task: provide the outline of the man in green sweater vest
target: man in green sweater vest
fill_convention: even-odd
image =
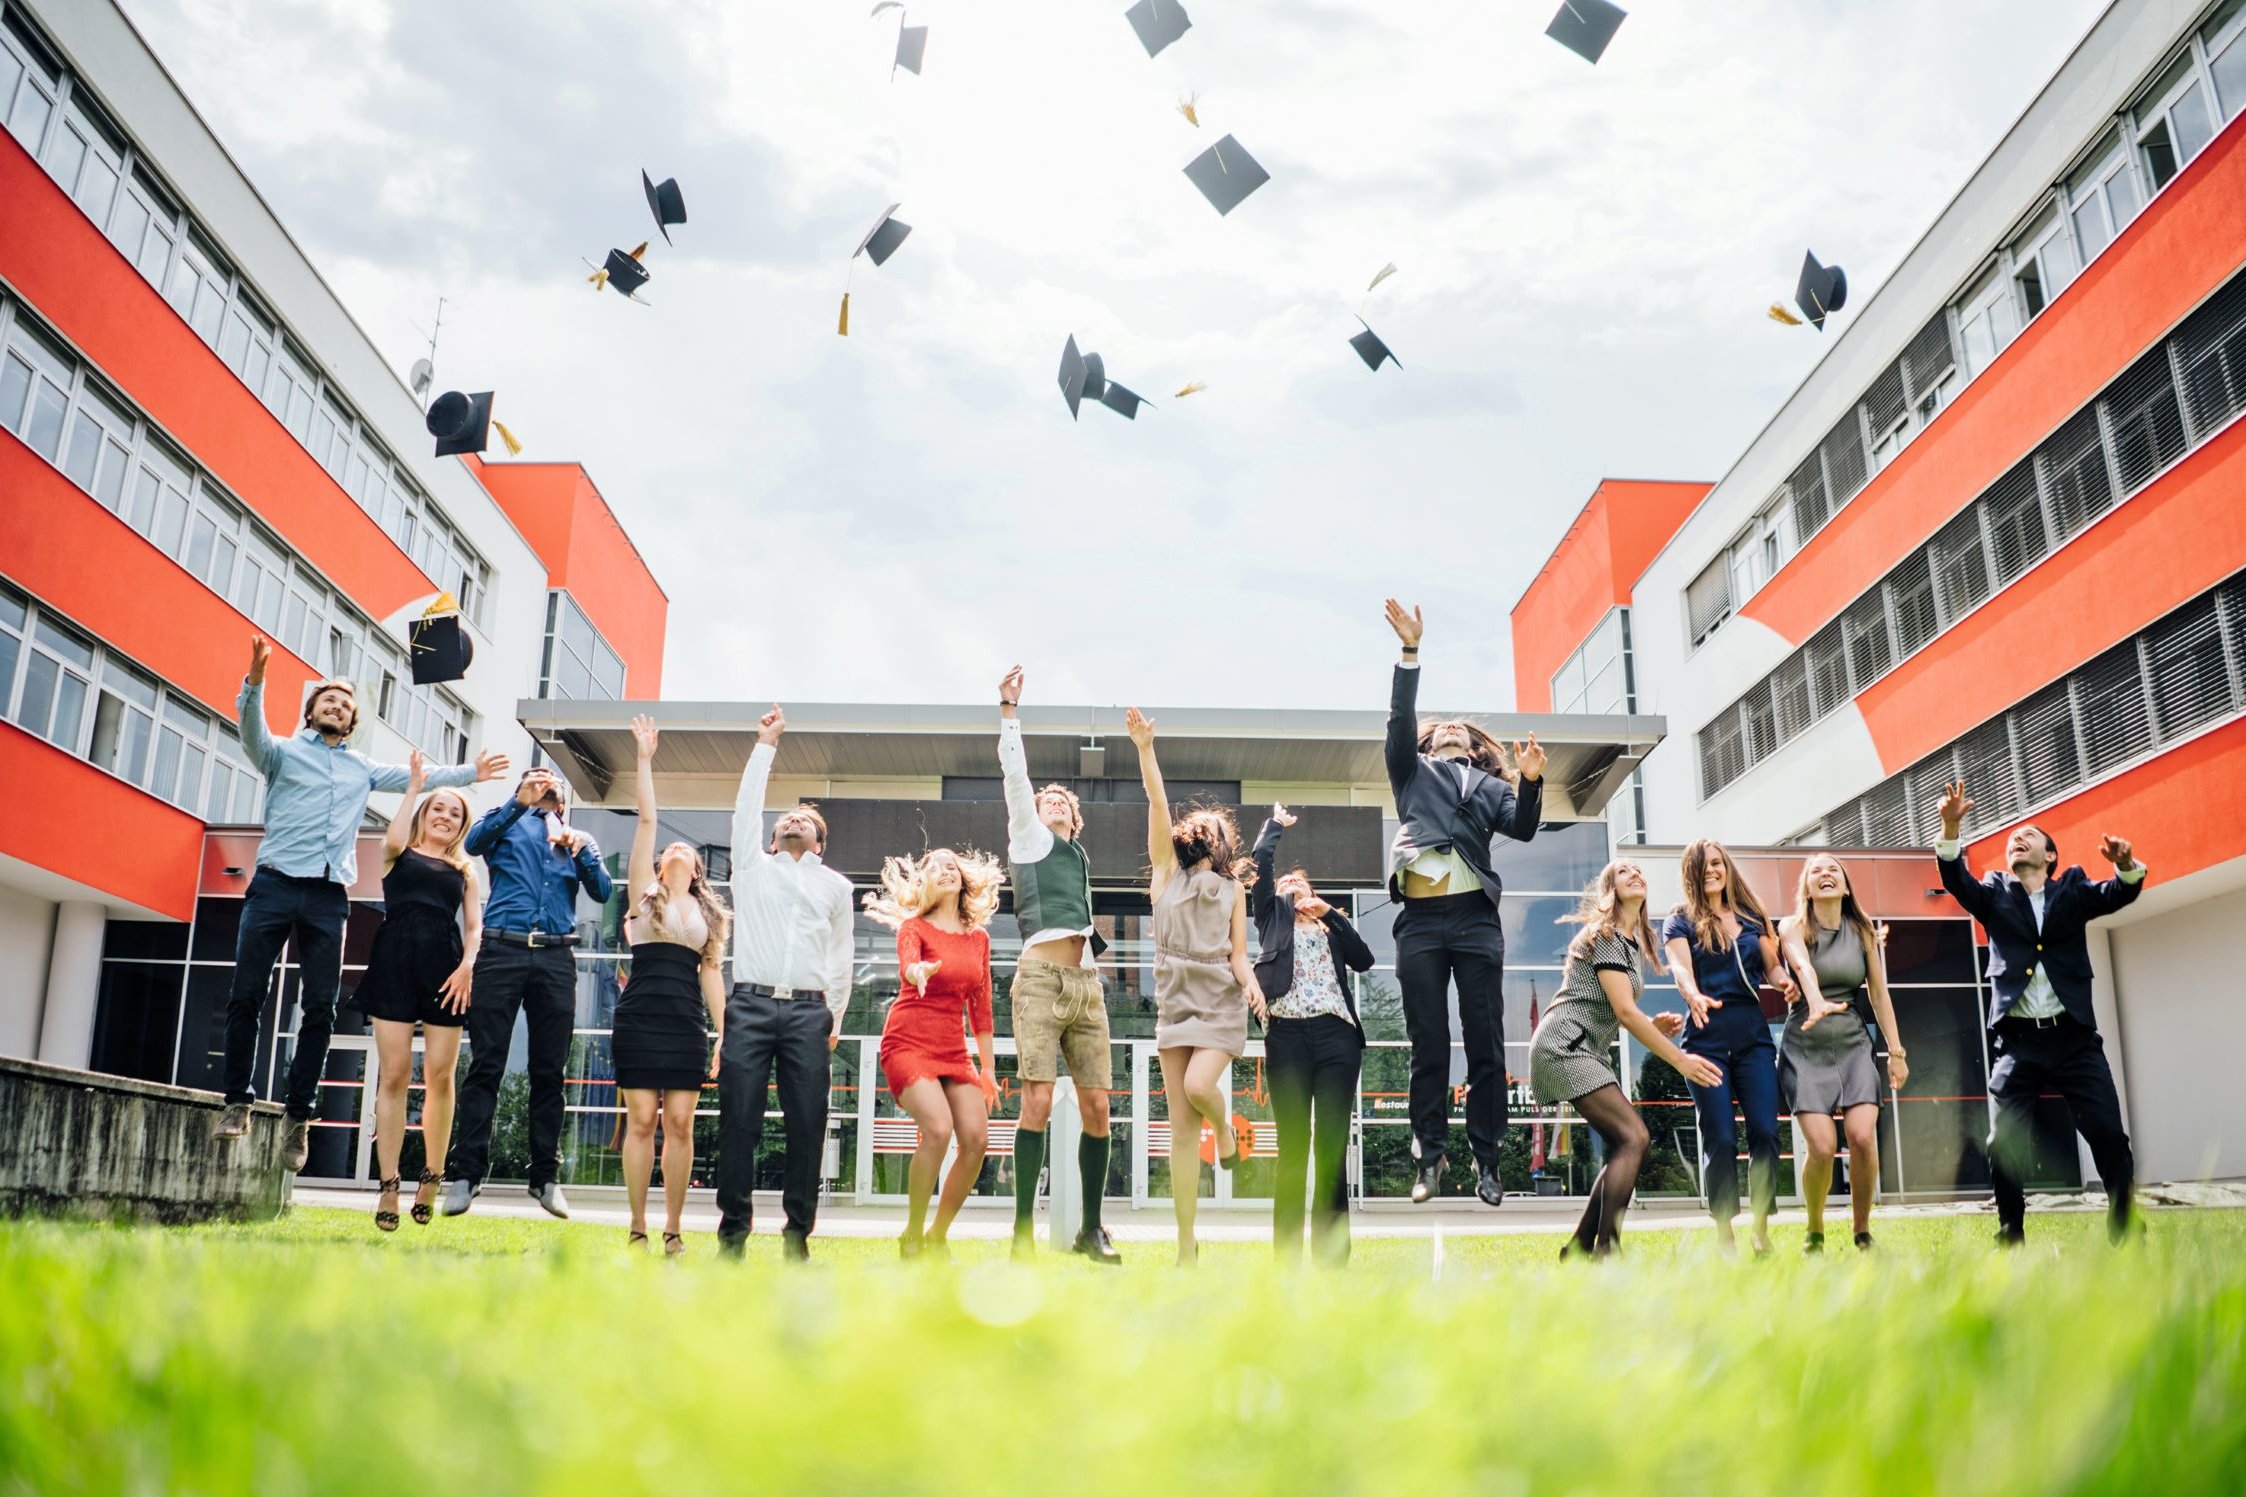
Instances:
[[[1097,958],[1107,944],[1093,927],[1089,861],[1078,839],[1084,821],[1077,796],[1061,785],[1032,790],[1017,712],[1023,684],[1023,669],[1017,664],[1000,682],[1001,728],[999,751],[1008,816],[1008,855],[1023,946],[1010,989],[1018,1068],[1025,1095],[1014,1147],[1016,1209],[1014,1252],[1017,1258],[1033,1255],[1035,1203],[1059,1063],[1064,1060],[1076,1088],[1083,1128],[1078,1157],[1083,1202],[1083,1225],[1070,1250],[1110,1266],[1122,1261],[1100,1220],[1110,1158],[1109,1097],[1111,1058],[1108,1020]]]

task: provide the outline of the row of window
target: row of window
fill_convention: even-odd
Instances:
[[[1628,610],[1618,607],[1610,612],[1551,678],[1551,710],[1557,713],[1627,713],[1635,711]]]
[[[1959,299],[1941,309],[1736,537],[1686,588],[1684,606],[1689,640],[1695,648],[1717,629],[1924,427],[1967,381],[1977,376],[2210,140],[2223,121],[2246,107],[2246,0],[2224,0],[2163,74],[2108,132],[2083,165],[2052,189],[2022,232],[1998,250]]]
[[[121,659],[5,583],[0,583],[0,714],[19,727],[211,823],[255,823],[260,819],[264,782],[250,767],[231,726]]]
[[[13,299],[0,297],[0,428],[5,428],[294,653],[328,674],[352,677],[366,689],[366,703],[407,739],[443,763],[465,762],[472,716],[449,691],[412,685],[405,649],[349,605],[119,397]]]
[[[2246,711],[2246,575],[2241,573],[2009,710],[1833,811],[1789,842],[1839,846],[1926,847],[1940,834],[1936,806],[1948,781],[1962,781],[1975,805],[1963,831],[1968,840],[2002,827],[2218,721]]]
[[[543,698],[613,700],[624,699],[625,663],[565,590],[555,589],[549,592],[549,606],[539,695]]]
[[[1696,735],[1702,797],[1715,794],[1875,681],[2246,410],[2246,273],[2226,285],[2018,464]]]
[[[26,149],[230,368],[438,586],[454,593],[470,617],[485,623],[491,569],[351,411],[338,390],[249,289],[212,242],[154,176],[147,161],[63,66],[17,5],[0,12],[0,115]]]

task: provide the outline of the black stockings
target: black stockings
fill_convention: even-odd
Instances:
[[[1608,1084],[1571,1102],[1575,1109],[1600,1135],[1606,1148],[1606,1161],[1591,1189],[1590,1198],[1574,1235],[1574,1247],[1603,1257],[1612,1252],[1617,1242],[1622,1219],[1634,1193],[1636,1181],[1650,1146],[1649,1133],[1618,1085]]]

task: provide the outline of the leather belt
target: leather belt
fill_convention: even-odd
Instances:
[[[752,996],[769,998],[777,1002],[784,1002],[803,999],[817,999],[824,1002],[824,991],[808,989],[780,989],[769,985],[757,983],[742,983],[737,985],[738,989],[746,992]]]
[[[2063,1013],[2059,1015],[2044,1017],[2034,1017],[2009,1013],[2005,1021],[2036,1029],[2053,1029],[2058,1027],[2069,1017]]]
[[[564,934],[558,934],[533,931],[525,932],[502,929],[490,929],[485,932],[486,936],[509,944],[531,949],[540,949],[548,947],[567,947],[577,945],[580,937],[574,931]]]

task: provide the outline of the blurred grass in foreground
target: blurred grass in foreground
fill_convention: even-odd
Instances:
[[[1879,1222],[1880,1252],[1801,1259],[1796,1228],[1768,1261],[1716,1259],[1704,1233],[1640,1232],[1611,1265],[1556,1264],[1552,1236],[1452,1239],[1442,1283],[1429,1282],[1427,1242],[1365,1241],[1348,1273],[1278,1276],[1263,1246],[1210,1244],[1198,1274],[1165,1269],[1166,1248],[1133,1243],[1120,1273],[1048,1256],[1035,1272],[1009,1267],[1001,1243],[960,1243],[956,1268],[898,1264],[892,1242],[821,1239],[810,1271],[788,1271],[765,1236],[743,1266],[719,1263],[701,1235],[684,1265],[625,1257],[616,1228],[465,1217],[376,1239],[361,1212],[299,1210],[270,1225],[169,1230],[0,1223],[0,1491],[232,1493],[473,1492],[1263,1492],[2236,1493],[2246,1487],[2246,1212],[2162,1212],[2128,1249],[2109,1250],[2096,1215],[2034,1216],[2026,1251],[1994,1253],[1986,1217]]]

